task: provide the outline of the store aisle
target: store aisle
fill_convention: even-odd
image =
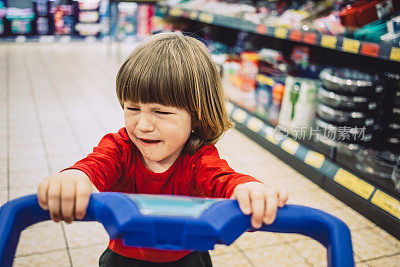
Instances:
[[[120,62],[115,56],[108,55],[106,45],[98,43],[42,44],[35,43],[19,44],[2,44],[0,46],[0,204],[17,197],[36,192],[37,185],[47,175],[58,171],[70,165],[91,151],[105,133],[115,132],[123,126],[122,111],[115,95],[115,78]],[[351,229],[357,266],[400,266],[400,242],[311,182],[236,130],[230,130],[218,144],[220,152],[237,171],[250,174],[265,182],[286,188],[291,193],[289,202],[319,208],[343,219]],[[30,227],[22,233],[13,266],[96,266],[100,255],[107,245],[107,234],[99,223],[73,223],[69,225],[62,223],[45,222]],[[214,266],[326,266],[326,250],[312,239],[297,235],[266,233],[249,233],[242,236],[231,247],[219,246],[212,252]],[[127,55],[132,47],[125,45],[122,49],[122,56]]]

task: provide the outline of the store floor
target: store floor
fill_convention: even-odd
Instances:
[[[107,45],[100,43],[41,44],[39,43],[11,44],[0,43],[0,203],[28,194],[35,193],[38,183],[46,176],[70,165],[91,151],[105,133],[115,132],[123,126],[122,111],[117,101],[114,90],[116,72],[121,62],[116,56],[115,50],[108,54]],[[269,184],[286,188],[290,194],[289,202],[319,208],[339,217],[351,228],[356,266],[400,266],[400,242],[344,204],[327,193],[236,130],[230,130],[218,144],[220,152],[237,171],[250,174]],[[64,223],[44,222],[28,228],[22,233],[13,266],[96,266],[100,255],[107,245],[107,234],[99,223],[73,223],[69,225]],[[256,232],[245,234],[229,247],[219,245],[211,253],[214,266],[326,266],[326,251],[317,241],[298,235]],[[133,45],[123,45],[121,52],[124,58],[129,52]]]

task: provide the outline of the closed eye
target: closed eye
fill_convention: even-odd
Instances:
[[[171,112],[159,111],[155,111],[155,113],[165,115],[173,114]]]
[[[132,107],[134,108],[130,107],[127,107],[128,110],[133,111],[140,111],[140,109],[138,108]]]

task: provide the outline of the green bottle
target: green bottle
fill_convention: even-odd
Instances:
[[[292,109],[290,118],[292,121],[295,115],[295,107],[299,99],[300,93],[301,83],[297,81],[298,82],[295,82],[292,88],[292,89],[289,94],[290,94],[290,103],[291,101]]]

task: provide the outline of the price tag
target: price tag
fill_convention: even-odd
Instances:
[[[256,32],[260,34],[266,34],[267,32],[267,26],[259,24],[259,25],[256,26]]]
[[[214,15],[213,14],[205,13],[201,13],[199,16],[199,20],[202,22],[207,23],[209,24],[213,22],[214,18]]]
[[[317,41],[317,34],[315,33],[305,33],[303,38],[305,43],[306,43],[310,44],[315,45]]]
[[[63,36],[58,40],[62,43],[70,43],[71,41],[71,36]]]
[[[169,15],[176,17],[178,17],[182,16],[183,12],[183,10],[178,8],[172,8],[171,10],[170,8]]]
[[[362,43],[360,53],[361,51],[361,54],[374,57],[378,57],[380,48],[378,44],[366,43]]]
[[[400,61],[400,48],[392,47],[391,53],[390,55],[390,59],[396,61]]]
[[[27,40],[25,36],[18,36],[15,38],[15,42],[18,43],[25,43],[26,41]]]
[[[360,46],[360,42],[356,40],[348,39],[344,38],[343,41],[342,50],[344,51],[353,53],[358,54]]]
[[[278,27],[276,28],[275,29],[275,33],[274,31],[275,36],[282,39],[286,39],[287,38],[288,30],[286,28]]]
[[[313,151],[309,151],[306,156],[305,161],[305,163],[318,169],[322,167],[324,160],[325,162],[325,157],[324,155]]]
[[[92,36],[89,36],[85,37],[84,41],[88,43],[92,43],[96,42],[97,38],[96,40],[96,37]]]
[[[196,20],[198,15],[198,12],[196,11],[191,11],[189,17],[191,20]]]
[[[183,18],[189,18],[189,14],[190,16],[189,11],[183,11],[183,16],[182,14]]]
[[[257,81],[263,84],[270,85],[268,86],[273,86],[275,82],[274,81],[273,79],[261,74],[258,74],[257,77]]]
[[[377,190],[371,200],[372,203],[391,214],[399,219],[400,219],[400,201],[394,198],[379,190]]]
[[[339,169],[335,176],[334,177],[334,181],[340,184],[351,191],[362,197],[368,200],[374,190],[374,187],[368,183],[362,180],[354,175],[343,169]]]
[[[54,41],[54,37],[52,36],[40,36],[39,38],[39,42],[42,43],[53,43]]]
[[[247,127],[254,132],[256,132],[256,133],[260,131],[264,123],[260,120],[256,118],[255,119],[254,117],[250,119],[247,124]]]
[[[287,139],[283,141],[282,145],[282,149],[289,153],[289,154],[294,155],[297,151],[299,149],[300,145],[298,142],[291,139]]]
[[[232,117],[233,119],[240,123],[243,123],[245,121],[247,114],[246,112],[240,109],[238,109],[233,113]]]
[[[300,42],[301,41],[302,33],[300,31],[296,30],[292,30],[291,32],[290,30],[289,38],[294,41]]]
[[[321,39],[321,44],[323,47],[332,48],[330,49],[335,49],[336,47],[337,42],[337,38],[333,36],[325,35],[323,35]]]
[[[274,134],[270,133],[267,133],[265,138],[270,142],[276,145],[280,142],[279,141],[275,139],[275,138]]]

